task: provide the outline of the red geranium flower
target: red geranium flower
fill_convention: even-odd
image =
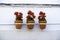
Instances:
[[[29,9],[27,18],[31,18],[31,15],[34,19],[35,18],[34,13],[30,10]]]
[[[32,12],[32,17],[35,18],[34,12],[33,14]]]
[[[44,14],[42,13],[44,12],[40,11],[39,15]]]
[[[14,15],[18,15],[18,12],[15,12]]]
[[[38,19],[43,18],[47,17],[44,15],[46,14],[41,11],[39,14]]]
[[[33,12],[30,10],[29,9],[28,14],[31,14]]]
[[[42,18],[40,17],[42,16],[38,16],[38,19]]]
[[[14,15],[16,15],[16,18],[22,18],[22,14],[23,15],[20,11],[20,14],[19,12],[15,12]]]
[[[23,13],[22,15],[21,11],[18,16],[21,18],[22,18]]]
[[[31,18],[29,15],[25,18]]]

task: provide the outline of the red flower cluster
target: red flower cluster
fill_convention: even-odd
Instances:
[[[15,12],[14,15],[16,15],[16,18],[22,18],[22,15],[24,15],[20,12]]]
[[[35,18],[35,17],[34,13],[30,10],[29,9],[27,18]]]
[[[40,11],[38,18],[38,19],[43,18],[45,18],[46,17],[44,12]]]

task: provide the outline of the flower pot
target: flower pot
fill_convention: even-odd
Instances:
[[[16,20],[15,22],[16,24],[15,25],[16,29],[21,29],[23,21],[22,23],[22,20]]]
[[[34,20],[27,20],[27,28],[29,29],[33,29],[34,27]]]
[[[45,29],[46,27],[46,21],[39,21],[40,30],[41,29]]]

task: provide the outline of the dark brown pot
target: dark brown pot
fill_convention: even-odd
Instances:
[[[16,29],[21,29],[22,25],[22,21],[21,20],[17,20],[14,22],[17,23],[16,25],[15,23],[15,25]],[[19,25],[18,23],[20,23]]]
[[[40,29],[45,29],[46,27],[46,25],[40,25]]]
[[[33,29],[34,27],[34,20],[27,20],[27,28],[29,29]],[[30,24],[29,25],[29,23],[30,23]]]
[[[39,21],[40,30],[41,29],[45,29],[46,27],[46,21]]]

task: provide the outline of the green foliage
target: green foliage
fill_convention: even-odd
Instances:
[[[38,20],[40,21],[46,21],[46,19],[44,18],[40,19]]]
[[[22,18],[16,18],[16,20],[22,20]]]
[[[29,18],[26,20],[35,20],[33,18]]]

